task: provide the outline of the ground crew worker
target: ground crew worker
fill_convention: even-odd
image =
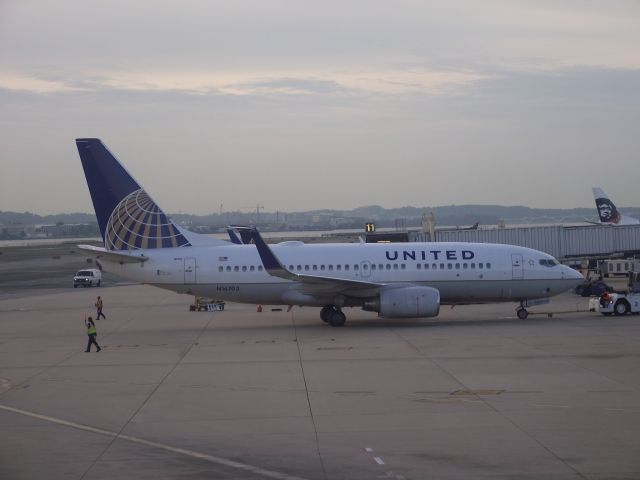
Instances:
[[[97,331],[94,323],[92,317],[88,317],[86,323],[88,339],[88,343],[85,352],[90,352],[91,345],[94,344],[97,348],[96,352],[100,352],[101,348],[98,344],[96,340],[97,335]]]
[[[106,319],[106,316],[102,313],[103,303],[103,302],[100,296],[98,296],[95,304],[96,310],[97,308],[96,320],[99,320],[101,315],[104,319]]]

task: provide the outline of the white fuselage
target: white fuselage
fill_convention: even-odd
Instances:
[[[440,292],[441,304],[454,304],[514,301],[550,297],[575,286],[582,276],[568,267],[559,264],[549,255],[532,249],[508,245],[464,243],[315,244],[303,244],[299,242],[285,242],[270,247],[285,268],[296,274],[352,280],[387,285],[413,284],[435,288]],[[300,283],[273,276],[266,272],[255,245],[221,245],[140,250],[131,253],[148,257],[145,263],[122,263],[100,259],[104,269],[138,282],[150,284],[178,292],[244,303],[311,305],[321,306],[335,302],[334,296],[323,297],[320,289],[316,289],[311,296],[304,294],[308,287]],[[344,292],[350,299],[344,306],[355,305],[354,300],[375,295],[376,287]]]

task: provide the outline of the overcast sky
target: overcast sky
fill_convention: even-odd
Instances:
[[[296,211],[323,208],[347,209],[373,204],[391,207],[474,203],[568,208],[593,205],[591,186],[601,185],[621,206],[640,206],[640,2],[634,1],[348,1],[52,1],[0,0],[0,210],[29,211],[41,214],[93,210],[74,142],[77,137],[99,137],[165,211],[203,214],[225,210],[251,210],[259,202],[268,211]]]

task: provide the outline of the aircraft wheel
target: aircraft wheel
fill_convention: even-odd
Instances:
[[[527,319],[527,318],[529,314],[527,310],[523,308],[519,308],[517,311],[517,315],[519,319],[523,320]]]
[[[340,310],[334,310],[334,311],[329,317],[329,324],[333,327],[340,327],[344,325],[346,321],[346,315]]]
[[[615,304],[614,309],[614,314],[618,316],[627,314],[629,310],[630,309],[626,301],[620,300]]]
[[[335,311],[335,308],[332,306],[326,306],[321,309],[320,314],[320,318],[321,318],[323,322],[328,323],[331,313]]]

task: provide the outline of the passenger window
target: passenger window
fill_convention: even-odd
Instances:
[[[460,269],[460,264],[458,263],[455,264],[455,269],[458,269],[456,270]]]
[[[339,264],[337,265],[336,266],[336,270],[340,271],[342,268],[343,267]]]
[[[314,270],[312,271],[316,271],[317,269],[317,265],[313,265],[312,269]]]
[[[418,270],[421,270],[422,266],[422,265],[418,263],[416,266]]]
[[[453,264],[449,263],[447,265],[449,270],[451,270],[453,268]]]
[[[263,271],[263,267],[262,266],[258,266],[258,271]]]
[[[355,271],[359,270],[359,265],[355,264],[353,266],[353,270]]]
[[[219,272],[223,272],[224,268],[225,267],[219,266],[218,270]]]
[[[325,265],[321,265],[320,268],[321,271],[324,271],[325,269]]]
[[[350,267],[347,263],[344,267],[345,271],[347,271],[351,268]]]
[[[489,269],[491,268],[491,263],[486,263],[486,268]]]
[[[227,272],[231,272],[231,266],[227,266],[226,269]]]
[[[406,264],[401,264],[401,269],[404,270],[406,269]]]
[[[289,270],[292,271],[294,270],[294,266],[293,265],[289,265]]]
[[[386,264],[386,269],[389,270],[391,269],[391,265],[390,264]]]
[[[429,265],[427,262],[425,265],[424,263],[424,268],[427,269],[429,269]]]
[[[475,262],[472,262],[471,265],[471,269],[475,269],[476,267]]]
[[[234,270],[235,272],[239,272],[239,266],[234,266]]]
[[[251,272],[255,271],[255,266],[251,265],[253,266],[250,266],[250,270]]]
[[[393,269],[396,270],[398,269],[398,264],[393,264]]]
[[[366,264],[363,264],[363,268],[364,270],[368,270],[368,264],[364,263]]]
[[[304,268],[305,271],[309,271],[309,265],[305,265]]]
[[[468,268],[468,264],[467,263],[463,263],[463,269],[467,269]]]
[[[479,269],[483,269],[483,263],[478,263],[478,267]]]
[[[445,264],[443,263],[440,264],[440,269],[443,270],[445,269]]]
[[[300,271],[302,270],[302,266],[301,265],[297,265],[297,270]]]
[[[376,270],[376,264],[372,264],[371,266],[371,270]]]
[[[332,264],[328,266],[328,270],[331,271],[333,271],[333,266]]]
[[[242,271],[245,272],[247,271],[247,267],[246,266],[242,266]]]

